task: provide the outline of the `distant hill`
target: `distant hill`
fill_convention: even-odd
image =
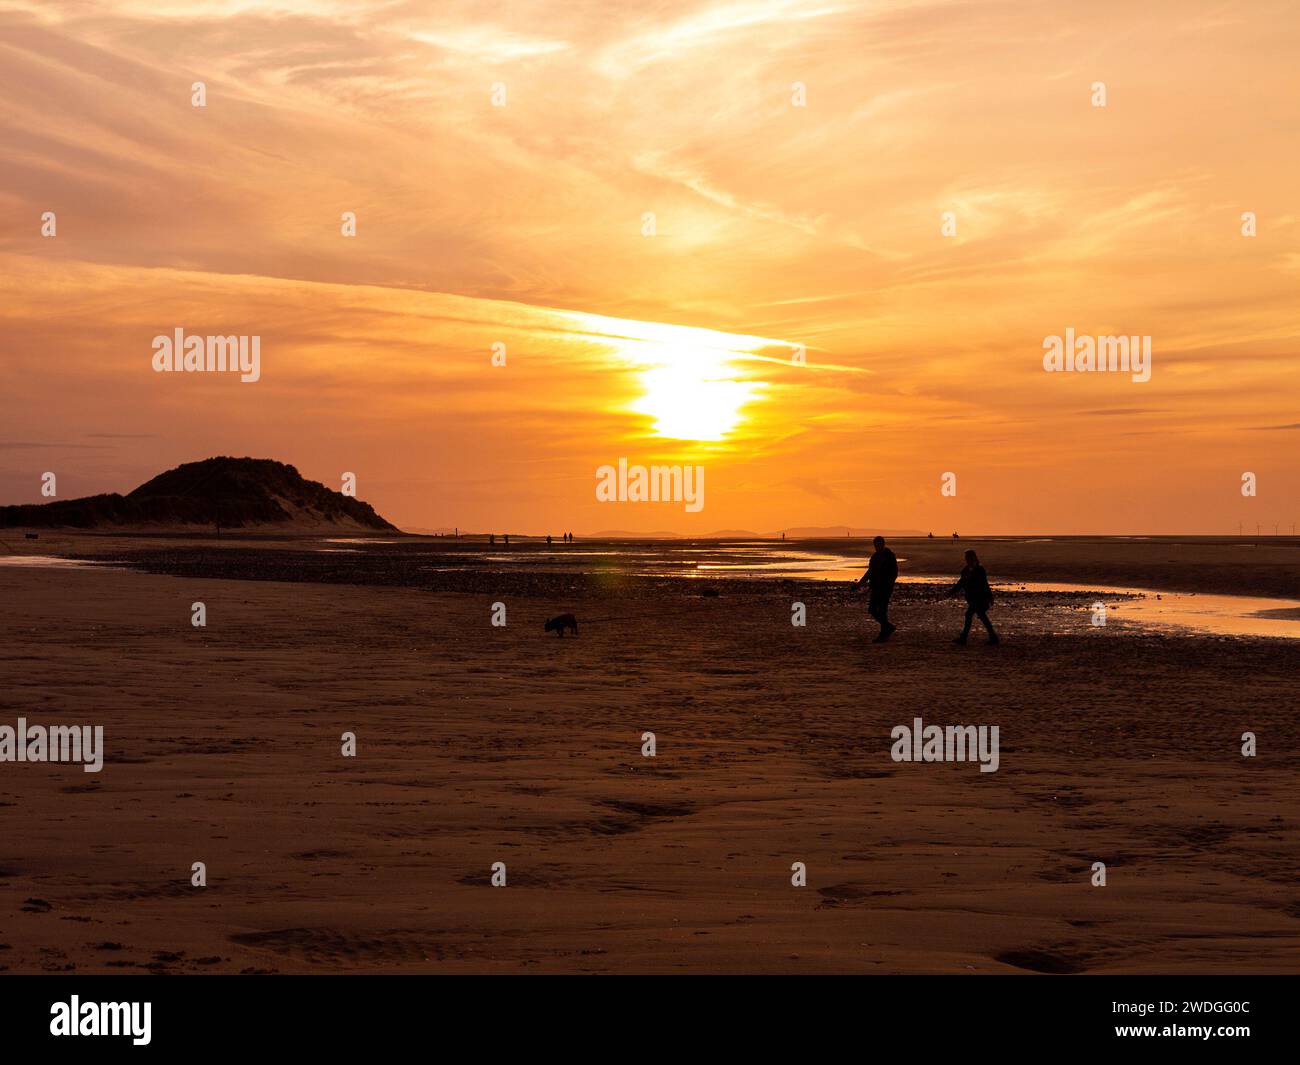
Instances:
[[[926,536],[926,533],[912,529],[865,528],[842,526],[830,526],[828,527],[800,527],[783,530],[788,539],[844,538],[848,536],[855,538],[872,538],[876,535],[906,537]]]
[[[276,531],[356,530],[399,531],[368,504],[301,477],[295,467],[269,459],[216,457],[171,468],[124,496],[114,493],[46,503],[0,507],[0,527],[141,528],[167,529],[200,526],[233,529],[265,528]]]
[[[626,530],[603,530],[595,532],[578,534],[584,539],[593,540],[626,540],[683,539],[688,538],[683,534],[675,532],[662,530],[642,532]]]
[[[585,539],[645,539],[749,540],[756,539],[781,539],[783,532],[787,540],[846,538],[871,538],[876,535],[904,537],[916,537],[927,535],[917,530],[864,528],[844,526],[802,527],[774,531],[760,532],[744,529],[724,529],[696,535],[665,531],[637,532],[622,530],[604,530],[583,535]]]

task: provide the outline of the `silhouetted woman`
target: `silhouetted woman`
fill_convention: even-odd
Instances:
[[[980,564],[975,550],[966,550],[965,555],[966,563],[957,582],[949,591],[950,596],[962,590],[967,604],[964,627],[961,635],[953,641],[961,646],[966,644],[974,617],[978,616],[988,632],[988,644],[998,644],[999,638],[986,614],[993,601],[993,596],[984,567]]]

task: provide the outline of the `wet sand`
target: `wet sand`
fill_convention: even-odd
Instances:
[[[302,569],[299,544],[258,544],[228,555],[170,545],[174,565],[215,574],[209,579],[95,567],[73,570],[0,567],[6,638],[0,661],[0,722],[103,724],[108,754],[99,775],[68,765],[0,763],[0,966],[12,971],[867,972],[1300,972],[1300,904],[1297,899],[1300,732],[1293,696],[1300,646],[1290,641],[1153,633],[1122,621],[1091,627],[1084,597],[1000,594],[994,613],[1005,643],[952,647],[960,605],[924,602],[935,586],[902,586],[895,600],[896,641],[872,646],[862,606],[833,586],[778,581],[697,583],[592,573],[426,574],[427,587],[386,586],[381,563],[360,585]],[[893,763],[889,730],[918,716],[931,724],[998,724],[1002,765]],[[543,635],[541,621],[567,608],[579,613],[579,639]],[[270,551],[284,552],[287,580],[231,580],[230,567],[267,572]],[[1238,590],[1274,595],[1269,578],[1252,567],[1238,574]],[[790,626],[793,599],[807,603],[807,628]],[[190,627],[192,602],[207,603],[208,627]],[[342,732],[357,733],[358,757],[340,757]],[[192,862],[207,863],[208,887],[190,887]],[[1258,734],[1258,757],[1240,756],[1243,731]],[[1094,860],[1108,864],[1107,887],[1089,885]],[[807,863],[808,887],[790,886],[794,861]],[[490,867],[505,862],[507,887],[489,886]],[[657,757],[640,756],[645,730],[657,734]],[[489,624],[495,601],[507,603],[507,627]],[[1097,583],[1137,583],[1110,570]]]
[[[623,570],[630,554],[645,560],[644,568],[695,576],[712,575],[694,566],[734,562],[738,554],[765,558],[776,552],[798,559],[822,554],[859,559],[863,569],[872,546],[863,538],[724,543],[713,541],[579,541],[570,545],[514,537],[510,545],[487,545],[485,536],[458,540],[388,534],[319,539],[279,535],[171,535],[93,534],[40,529],[38,541],[25,541],[21,529],[4,531],[3,541],[19,553],[70,554],[88,558],[136,557],[159,572],[188,573],[209,559],[229,558],[243,549],[262,555],[238,575],[255,578],[372,581],[372,576],[348,572],[349,555],[364,554],[378,571],[386,561],[394,571],[379,583],[412,585],[411,562],[417,555],[452,569],[483,564],[486,558],[524,562],[540,572],[569,568]],[[889,542],[899,556],[903,576],[956,577],[966,548],[977,550],[995,581],[1076,582],[1085,586],[1121,586],[1195,593],[1235,594],[1300,599],[1300,538],[1285,536],[1117,538],[1094,537],[950,538],[893,538]],[[308,564],[332,561],[338,573],[318,570]],[[446,585],[416,580],[415,585],[441,589]]]

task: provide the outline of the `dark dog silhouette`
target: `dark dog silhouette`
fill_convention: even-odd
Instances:
[[[546,632],[555,631],[559,637],[563,638],[565,628],[571,628],[575,636],[579,633],[576,617],[570,613],[566,613],[553,618],[547,621],[543,627]]]

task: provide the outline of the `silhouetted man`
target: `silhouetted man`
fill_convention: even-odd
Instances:
[[[974,617],[978,616],[988,633],[988,643],[994,645],[999,643],[999,637],[991,623],[987,613],[994,599],[985,568],[980,563],[975,550],[966,550],[965,555],[966,562],[957,581],[947,593],[951,596],[962,590],[968,605],[965,616],[965,623],[961,635],[953,641],[959,645],[966,645]]]
[[[865,584],[869,586],[868,612],[881,626],[879,633],[873,642],[886,642],[896,630],[896,626],[889,622],[887,614],[888,606],[898,575],[897,559],[891,549],[885,546],[884,537],[876,536],[873,541],[874,551],[867,570],[854,587],[860,588]]]

